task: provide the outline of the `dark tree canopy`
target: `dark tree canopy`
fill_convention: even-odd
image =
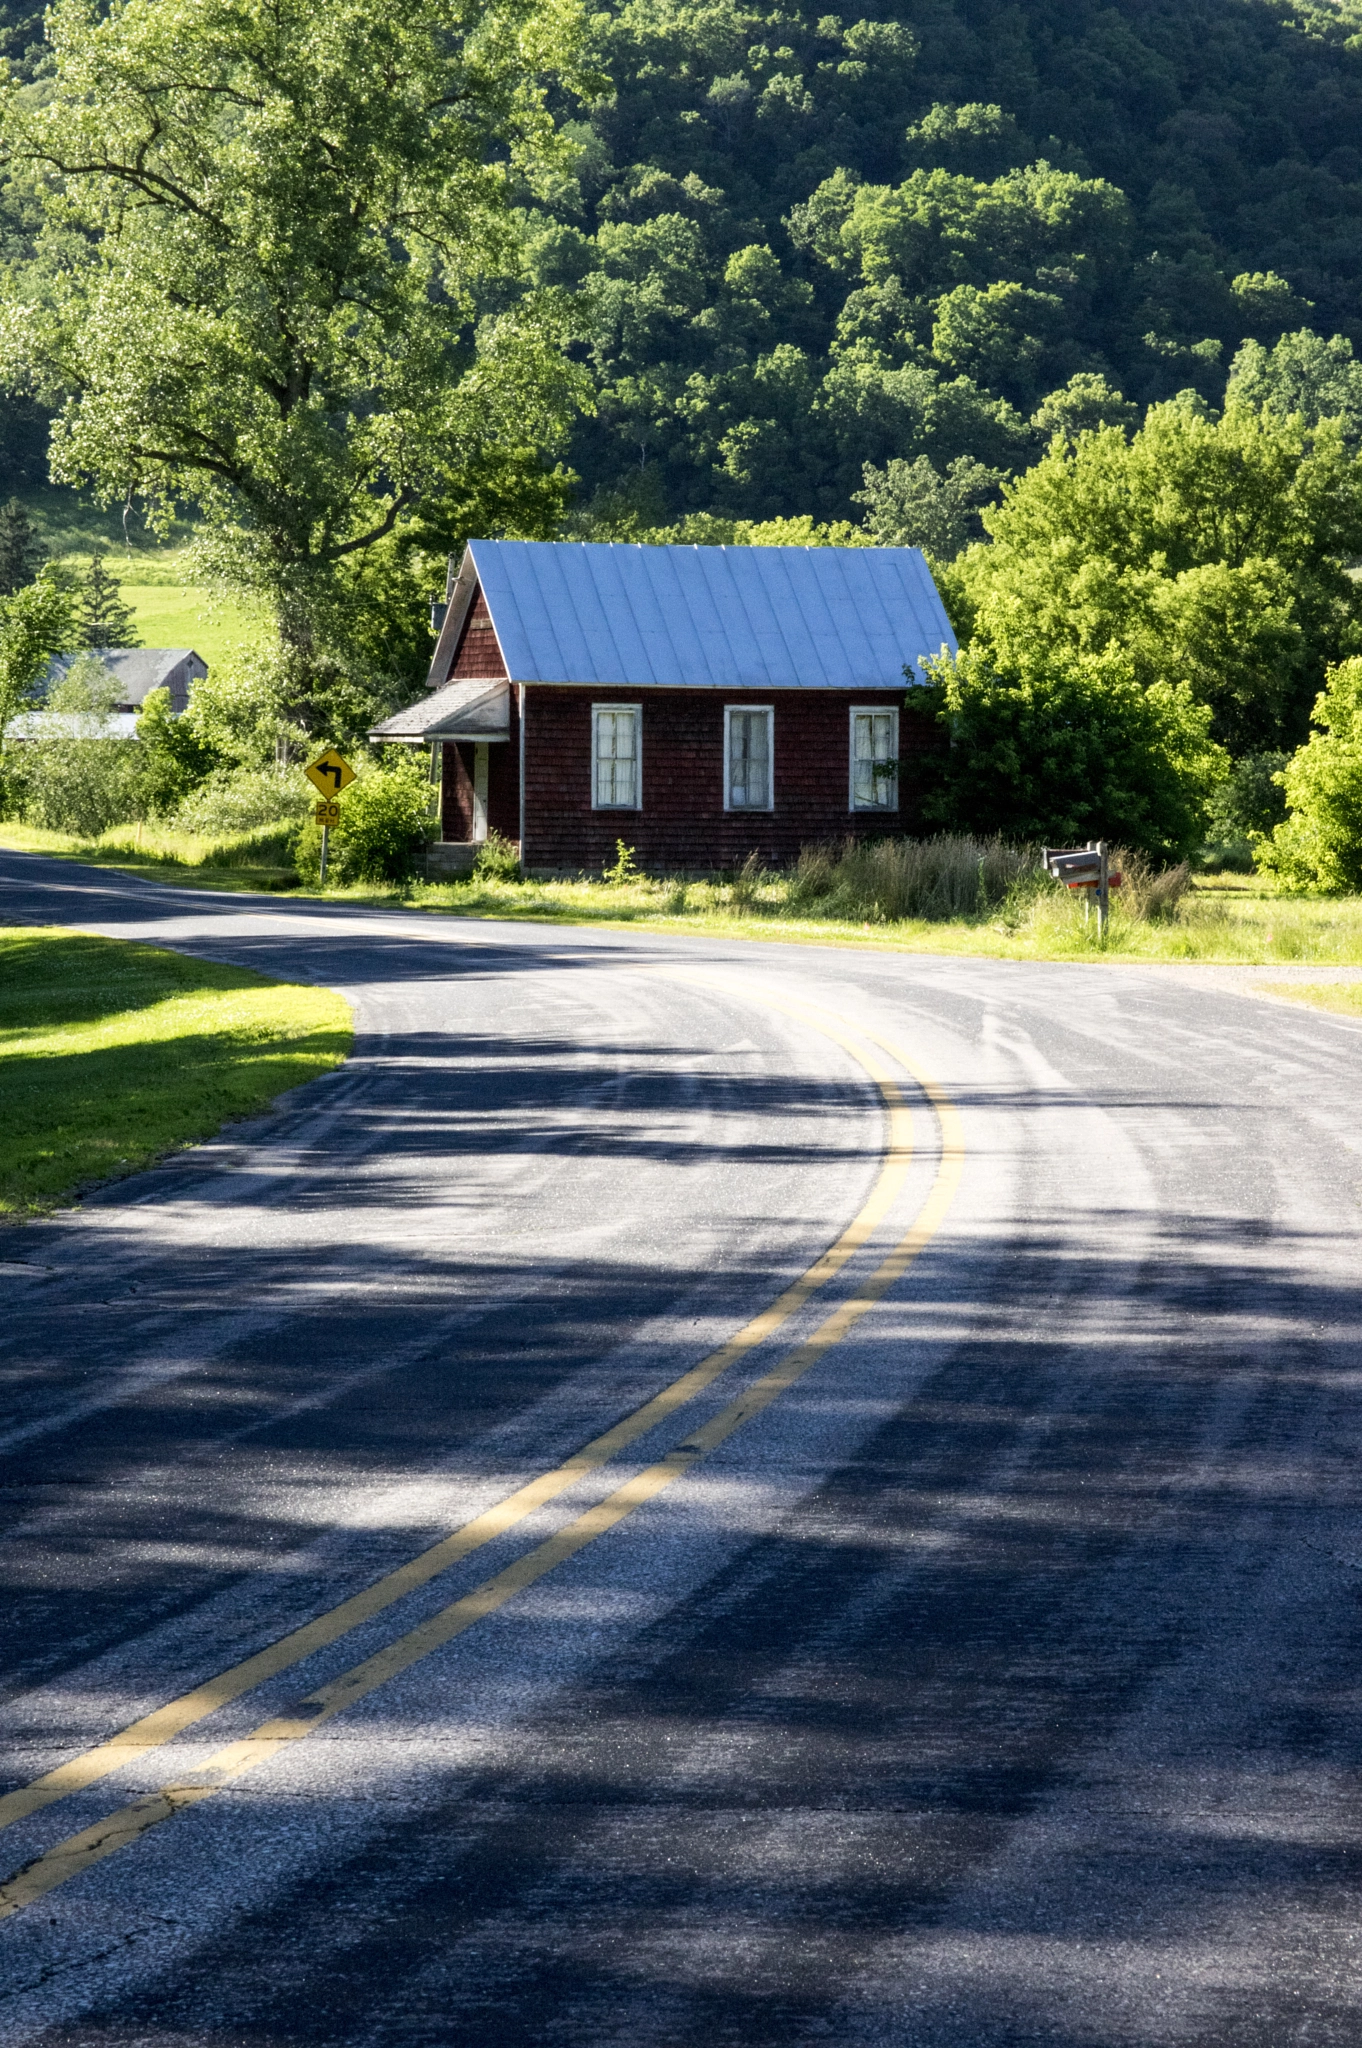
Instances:
[[[928,458],[940,473],[958,456],[1013,469],[1035,459],[1056,428],[1113,421],[1190,386],[1218,404],[1236,351],[1304,329],[1362,340],[1362,10],[1354,0],[1289,7],[1273,0],[888,0],[871,17],[728,0],[628,0],[597,18],[597,60],[613,79],[614,95],[593,106],[559,101],[579,148],[575,172],[549,203],[526,204],[533,263],[542,279],[586,287],[603,404],[577,431],[572,457],[603,521],[646,528],[700,509],[755,519],[802,513],[847,518],[866,465]]]
[[[9,596],[33,581],[47,557],[47,550],[34,532],[30,518],[23,504],[12,498],[0,510],[0,595]]]

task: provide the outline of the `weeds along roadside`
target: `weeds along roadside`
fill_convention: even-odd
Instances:
[[[1140,856],[1116,853],[1124,884],[1113,896],[1110,930],[1099,946],[1094,920],[1085,929],[1080,901],[1043,874],[1037,850],[948,834],[930,841],[845,842],[805,847],[794,869],[775,872],[753,856],[737,872],[710,878],[644,875],[622,845],[604,875],[547,881],[520,878],[513,845],[491,840],[468,880],[347,883],[325,892],[329,899],[420,908],[443,914],[575,923],[623,923],[761,937],[1022,959],[1098,957],[1253,964],[1272,961],[1362,966],[1362,898],[1289,897],[1271,883],[1241,877],[1191,878],[1185,866],[1156,873]],[[301,882],[293,862],[297,828],[271,824],[214,835],[151,825],[115,827],[89,840],[10,824],[0,826],[0,844],[145,872],[149,877],[211,888],[318,892]]]

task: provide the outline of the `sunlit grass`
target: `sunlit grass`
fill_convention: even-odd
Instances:
[[[298,884],[290,853],[295,827],[270,825],[228,835],[196,834],[153,823],[116,825],[93,837],[81,837],[6,821],[0,825],[0,846],[103,866],[145,871],[149,878],[172,884],[224,889],[294,889]]]
[[[281,1093],[333,1068],[349,1053],[352,1020],[345,999],[327,990],[275,982],[242,968],[187,958],[164,950],[49,927],[0,930],[0,1214],[23,1217],[49,1209],[98,1181],[123,1176],[182,1146],[203,1140],[230,1120],[261,1111]]]
[[[1200,878],[1166,919],[1137,919],[1116,893],[1108,935],[1099,943],[1094,918],[1084,923],[1080,900],[1064,890],[1045,888],[1013,914],[938,921],[837,917],[798,897],[789,875],[767,874],[753,881],[637,877],[618,886],[594,879],[515,882],[492,879],[327,889],[326,899],[356,904],[413,908],[469,918],[621,926],[669,932],[1012,959],[1097,959],[1258,965],[1276,963],[1362,966],[1362,900],[1287,897],[1268,879],[1230,875]],[[150,825],[114,827],[96,840],[84,841],[6,823],[0,827],[0,844],[144,872],[157,880],[222,889],[268,889],[295,885],[288,859],[289,827],[214,840]],[[316,897],[317,888],[295,887],[295,894]]]
[[[1319,984],[1287,983],[1262,983],[1258,985],[1261,992],[1345,1015],[1362,1018],[1362,982],[1353,981]]]

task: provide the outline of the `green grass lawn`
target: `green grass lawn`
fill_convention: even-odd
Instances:
[[[226,1121],[259,1112],[280,1093],[336,1067],[350,1051],[351,1023],[347,1002],[330,991],[274,982],[249,970],[192,959],[165,950],[53,928],[3,928],[0,942],[0,1216],[21,1217],[50,1209],[96,1183],[135,1171],[169,1152],[213,1135]]]
[[[169,585],[126,582],[120,585],[121,599],[131,607],[140,641],[146,647],[193,648],[210,667],[239,645],[252,641],[258,625],[247,608],[215,598],[210,591],[191,585]]]

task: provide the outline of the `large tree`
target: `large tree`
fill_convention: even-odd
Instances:
[[[543,100],[549,81],[576,77],[577,0],[236,0],[60,0],[50,12],[51,76],[35,87],[8,86],[0,113],[9,168],[41,195],[45,221],[33,259],[11,273],[0,323],[0,370],[56,409],[51,466],[57,480],[92,484],[107,502],[143,498],[162,526],[186,500],[204,515],[210,566],[270,601],[301,696],[362,577],[355,569],[421,503],[457,499],[463,478],[501,445],[538,452],[554,444],[582,393],[562,350],[568,308],[554,291],[527,292],[519,278],[512,202],[552,173],[558,145]]]
[[[1362,593],[1345,568],[1362,550],[1362,472],[1336,419],[1314,425],[1236,400],[1215,420],[1190,395],[1150,410],[1143,428],[1129,440],[1118,426],[1084,431],[1071,446],[1057,435],[1047,455],[1005,490],[1002,504],[982,515],[993,542],[971,547],[947,573],[955,619],[1000,674],[1022,674],[1042,663],[1119,654],[1138,683],[1184,684],[1213,713],[1213,736],[1237,755],[1299,742],[1326,667],[1362,644]]]

